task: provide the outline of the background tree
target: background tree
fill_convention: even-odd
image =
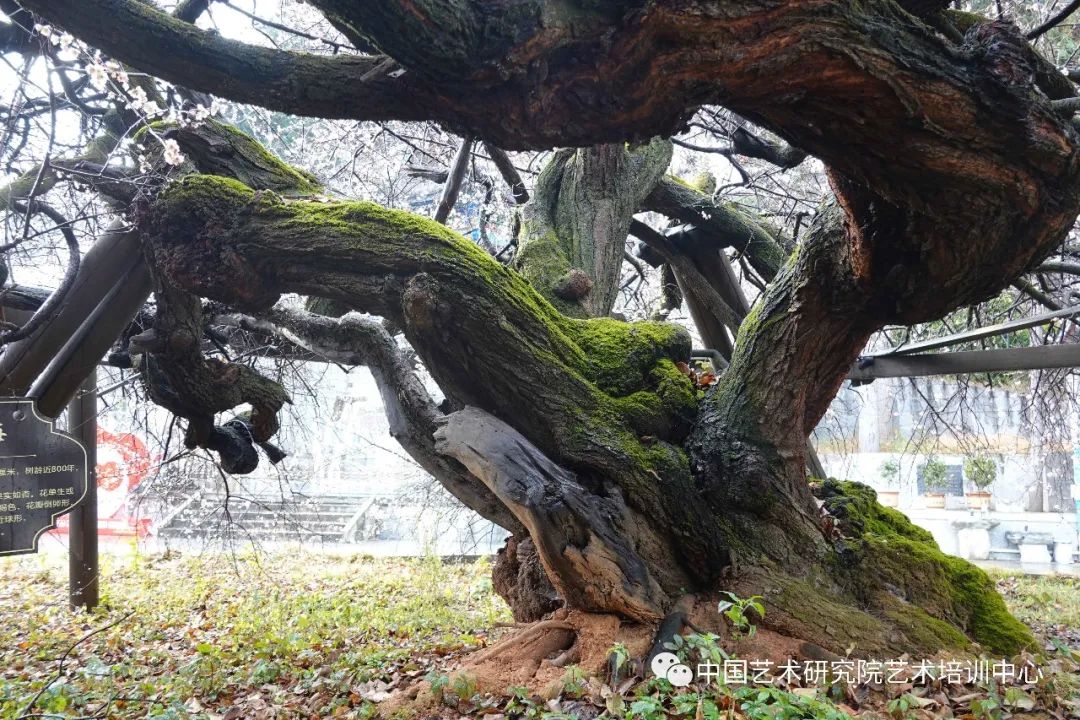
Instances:
[[[187,446],[212,449],[228,471],[246,472],[270,446],[287,394],[248,365],[205,354],[222,325],[278,339],[283,348],[372,367],[402,446],[462,502],[515,533],[515,550],[504,562],[505,591],[524,617],[548,609],[536,561],[563,602],[574,608],[648,623],[664,616],[687,589],[765,595],[770,627],[835,652],[931,651],[976,642],[1009,653],[1030,641],[981,572],[936,550],[927,534],[874,503],[870,491],[842,483],[807,484],[807,439],[868,339],[887,326],[926,322],[992,297],[1061,248],[1078,213],[1074,85],[1011,22],[947,10],[944,3],[783,4],[766,10],[751,3],[520,3],[496,10],[486,3],[313,3],[339,35],[323,36],[286,21],[276,29],[310,39],[320,54],[241,43],[192,25],[207,3],[185,1],[171,15],[136,0],[26,0],[6,7],[15,51],[52,56],[58,83],[68,70],[110,90],[89,105],[76,87],[62,96],[95,118],[118,117],[105,153],[56,163],[51,146],[7,196],[23,220],[22,245],[43,216],[78,250],[40,196],[65,172],[106,197],[125,218],[97,241],[30,321],[7,338],[8,392],[31,391],[54,402],[75,372],[45,369],[44,358],[94,363],[129,324],[117,363],[137,361],[151,398],[186,420]],[[337,174],[317,177],[280,162],[245,134],[207,118],[205,93],[294,115],[382,122],[379,136],[401,122],[436,122],[463,135],[446,166],[419,169],[446,172],[442,214],[466,178],[474,148],[481,147],[519,204],[528,192],[507,151],[569,147],[550,156],[516,222],[515,247],[484,250],[433,221],[380,205],[328,197]],[[799,173],[808,154],[822,163],[834,199],[811,210],[818,197],[773,193],[755,209],[790,219],[785,232],[761,215],[719,200],[726,190],[665,177],[673,136],[678,146],[728,157],[741,183],[769,196],[770,184],[743,165],[746,156]],[[715,384],[687,370],[691,336],[675,324],[613,320],[627,230],[644,241],[643,260],[659,265],[668,296],[682,295],[703,340],[731,363]],[[446,396],[438,405],[419,383],[392,335],[401,332]],[[666,236],[633,216],[645,210],[695,225],[695,232]],[[138,168],[111,152],[133,125]],[[765,290],[750,310],[736,272]],[[64,98],[51,90],[36,107],[52,119]],[[291,293],[319,299],[304,311],[278,299]],[[228,420],[220,416],[243,404],[252,410]],[[152,286],[153,316],[139,315]]]

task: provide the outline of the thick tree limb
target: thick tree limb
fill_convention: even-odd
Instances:
[[[428,87],[413,82],[411,75],[396,79],[384,73],[371,74],[386,58],[343,55],[327,57],[263,48],[229,40],[215,33],[204,31],[138,0],[23,0],[22,5],[78,35],[81,39],[146,72],[191,89],[290,113],[326,117],[364,117],[368,119],[427,119]],[[416,102],[412,111],[404,111],[410,97]]]
[[[730,203],[717,203],[709,196],[671,176],[661,178],[642,202],[641,209],[658,212],[699,228],[718,242],[716,248],[730,247],[746,255],[753,267],[767,280],[773,278],[785,261],[786,253],[778,240],[779,232]]]
[[[50,295],[52,291],[48,289],[14,284],[0,289],[0,306],[6,309],[32,312],[38,309],[41,305]]]
[[[1035,269],[1038,272],[1061,272],[1076,275],[1080,275],[1080,263],[1060,261],[1045,261]]]
[[[1059,310],[1063,307],[1059,302],[1026,280],[1018,277],[1012,284],[1015,288],[1044,306],[1051,310]]]
[[[527,529],[542,562],[560,595],[572,606],[596,612],[608,612],[639,621],[651,621],[660,618],[669,600],[627,538],[639,536],[649,523],[648,518],[632,512],[614,485],[601,495],[586,490],[575,476],[555,464],[514,428],[475,407],[449,414],[436,434],[436,450],[461,462],[510,508]]]
[[[685,297],[692,298],[692,310],[696,307],[702,315],[706,312],[729,329],[733,334],[737,332],[745,312],[739,314],[732,308],[690,258],[678,249],[666,237],[636,219],[631,225],[630,232],[643,241],[663,257],[664,261],[673,268],[679,280]],[[704,319],[698,327],[711,327],[710,323]],[[710,343],[708,347],[722,347],[719,345]]]
[[[351,314],[336,319],[292,309],[276,307],[269,314],[273,324],[270,329],[280,336],[320,357],[346,365],[360,365],[370,368],[382,399],[391,434],[414,460],[466,506],[516,535],[520,535],[525,528],[506,507],[460,464],[435,451],[434,434],[442,415],[401,349],[380,322]]]
[[[808,157],[807,153],[786,143],[773,141],[762,138],[742,127],[738,127],[732,135],[732,151],[738,154],[764,160],[783,169],[787,169],[798,166]]]
[[[992,59],[958,59],[954,45],[888,0],[853,5],[837,2],[790,6],[765,14],[757,4],[743,0],[723,7],[701,0],[676,4],[575,4],[573,12],[535,0],[515,4],[512,10],[484,3],[356,3],[325,0],[319,4],[338,27],[349,27],[393,57],[406,72],[391,78],[378,58],[318,57],[245,46],[192,28],[135,0],[24,0],[24,5],[121,60],[180,85],[285,112],[326,117],[439,121],[509,149],[592,144],[675,133],[701,103],[721,103],[853,177],[899,191],[927,170],[956,174],[958,165],[944,164],[942,158],[970,154],[970,141],[985,131],[986,110],[976,100],[994,81]],[[1005,148],[1019,126],[1003,108],[993,113],[1013,126],[999,134],[996,148]],[[866,105],[875,109],[854,126],[850,116]],[[974,163],[968,180],[987,180]],[[784,92],[776,92],[776,78],[783,78]]]
[[[505,151],[490,143],[484,141],[484,146],[500,173],[503,179],[509,187],[516,203],[520,205],[526,203],[529,199],[529,194],[520,175]]]
[[[201,300],[151,262],[157,308],[152,328],[131,339],[132,350],[145,356],[139,367],[153,402],[188,420],[185,438],[187,448],[205,447],[218,453],[224,470],[239,474],[252,472],[259,462],[255,444],[267,444],[278,429],[277,411],[290,400],[280,384],[264,377],[248,365],[203,356],[204,317]],[[247,189],[243,182],[255,183],[259,191],[293,196],[312,194],[320,189],[312,176],[278,161],[248,136],[212,120],[198,125],[161,130],[175,139],[187,155],[189,165],[214,174],[220,182]],[[221,425],[216,424],[216,415],[247,403],[252,411]],[[272,462],[281,458],[275,448],[270,455]]]
[[[452,162],[433,218],[444,225],[457,200],[466,171],[467,171],[474,141],[472,137],[464,137],[461,142]]]

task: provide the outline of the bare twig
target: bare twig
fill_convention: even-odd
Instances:
[[[18,715],[15,720],[26,720],[36,715],[26,714],[32,709],[43,693],[63,676],[64,665],[71,653],[81,644],[92,637],[108,630],[120,624],[133,615],[135,611],[130,611],[123,616],[113,622],[87,633],[67,649],[59,659],[55,676],[44,685],[40,689]]]
[[[435,213],[434,219],[444,225],[457,200],[471,154],[473,142],[472,137],[465,137],[462,141],[454,158]]]
[[[1080,7],[1080,0],[1073,0],[1058,13],[1050,18],[1041,25],[1028,32],[1026,36],[1028,40],[1034,40],[1041,36],[1061,23]]]

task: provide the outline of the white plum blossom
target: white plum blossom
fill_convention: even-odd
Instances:
[[[113,60],[105,62],[105,68],[109,75],[111,77],[122,87],[126,89],[129,85],[129,79],[127,74],[121,64]]]
[[[65,32],[58,39],[54,36],[53,41],[58,44],[60,49],[57,54],[57,58],[61,61],[66,62],[71,62],[79,58],[78,47],[75,42],[75,38],[69,33]]]
[[[52,40],[53,30],[51,26],[47,24],[41,24],[39,23],[34,25],[34,31],[42,36],[45,40]]]
[[[92,86],[96,89],[100,90],[104,90],[108,84],[109,75],[105,66],[99,63],[95,62],[88,65],[86,71]]]
[[[132,109],[137,111],[142,109],[148,102],[147,94],[142,87],[136,86],[130,90],[130,94],[131,98],[127,104],[127,108]]]
[[[163,158],[166,163],[171,166],[179,166],[185,161],[185,157],[179,147],[177,142],[173,139],[166,139],[163,143],[164,150],[163,154]]]
[[[128,108],[141,112],[146,116],[150,118],[155,118],[165,113],[164,110],[157,102],[149,99],[145,90],[141,86],[136,86],[129,89],[130,98],[127,104]]]
[[[201,122],[209,118],[212,110],[200,104],[195,107],[193,113],[193,117],[196,122]]]

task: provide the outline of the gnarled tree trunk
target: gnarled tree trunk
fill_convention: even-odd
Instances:
[[[456,494],[471,505],[495,502],[526,530],[553,585],[569,606],[644,622],[658,620],[684,591],[728,587],[767,594],[771,624],[839,653],[854,645],[863,653],[938,649],[967,643],[961,627],[996,650],[1009,651],[1028,639],[977,570],[941,555],[926,535],[872,502],[862,489],[832,484],[820,492],[843,529],[839,538],[825,528],[803,472],[805,439],[868,335],[881,321],[849,312],[859,286],[847,276],[851,238],[839,210],[826,213],[742,326],[732,367],[704,398],[675,364],[689,360],[689,337],[675,325],[572,318],[560,313],[517,273],[437,223],[367,203],[288,199],[223,177],[195,174],[167,186],[139,222],[147,250],[157,271],[184,291],[254,313],[266,313],[285,291],[315,295],[389,318],[417,350],[457,411],[443,421],[434,450],[461,464],[475,491]],[[978,635],[987,625],[1003,628],[997,635]],[[918,548],[907,557],[895,553],[900,546]],[[881,572],[888,559],[897,565],[890,575]]]
[[[927,534],[877,504],[867,489],[831,481],[812,489],[805,480],[805,442],[870,334],[887,324],[925,321],[995,293],[1058,246],[1080,211],[1078,134],[1056,98],[1074,94],[1070,84],[1036,55],[1013,26],[948,14],[938,2],[539,2],[315,2],[337,26],[366,39],[390,57],[315,57],[240,45],[169,20],[135,0],[24,0],[25,4],[128,62],[175,82],[285,111],[336,117],[437,120],[504,147],[586,146],[672,134],[701,103],[718,102],[785,137],[827,164],[836,200],[816,221],[739,329],[731,364],[718,385],[702,396],[677,367],[690,353],[688,335],[674,326],[577,317],[610,310],[609,272],[636,200],[647,205],[680,204],[677,188],[645,185],[664,168],[618,145],[559,155],[548,178],[560,180],[526,216],[518,274],[435,222],[365,203],[286,198],[234,179],[195,173],[165,188],[138,221],[155,270],[182,291],[262,314],[286,291],[318,296],[391,319],[418,352],[455,409],[436,446],[463,469],[485,502],[496,501],[528,530],[545,570],[564,598],[580,609],[641,621],[659,619],[684,591],[726,588],[765,595],[771,625],[840,653],[929,652],[977,641],[996,652],[1010,652],[1031,641],[979,570],[939,552]],[[727,244],[756,249],[759,270],[780,265],[775,236],[731,210],[716,206],[704,217]],[[579,172],[595,163],[626,189],[610,196]],[[559,297],[563,276],[576,267],[594,286]],[[709,295],[705,274],[700,301],[722,325],[725,302]],[[604,232],[605,252],[578,256]],[[532,262],[557,259],[559,273]]]

